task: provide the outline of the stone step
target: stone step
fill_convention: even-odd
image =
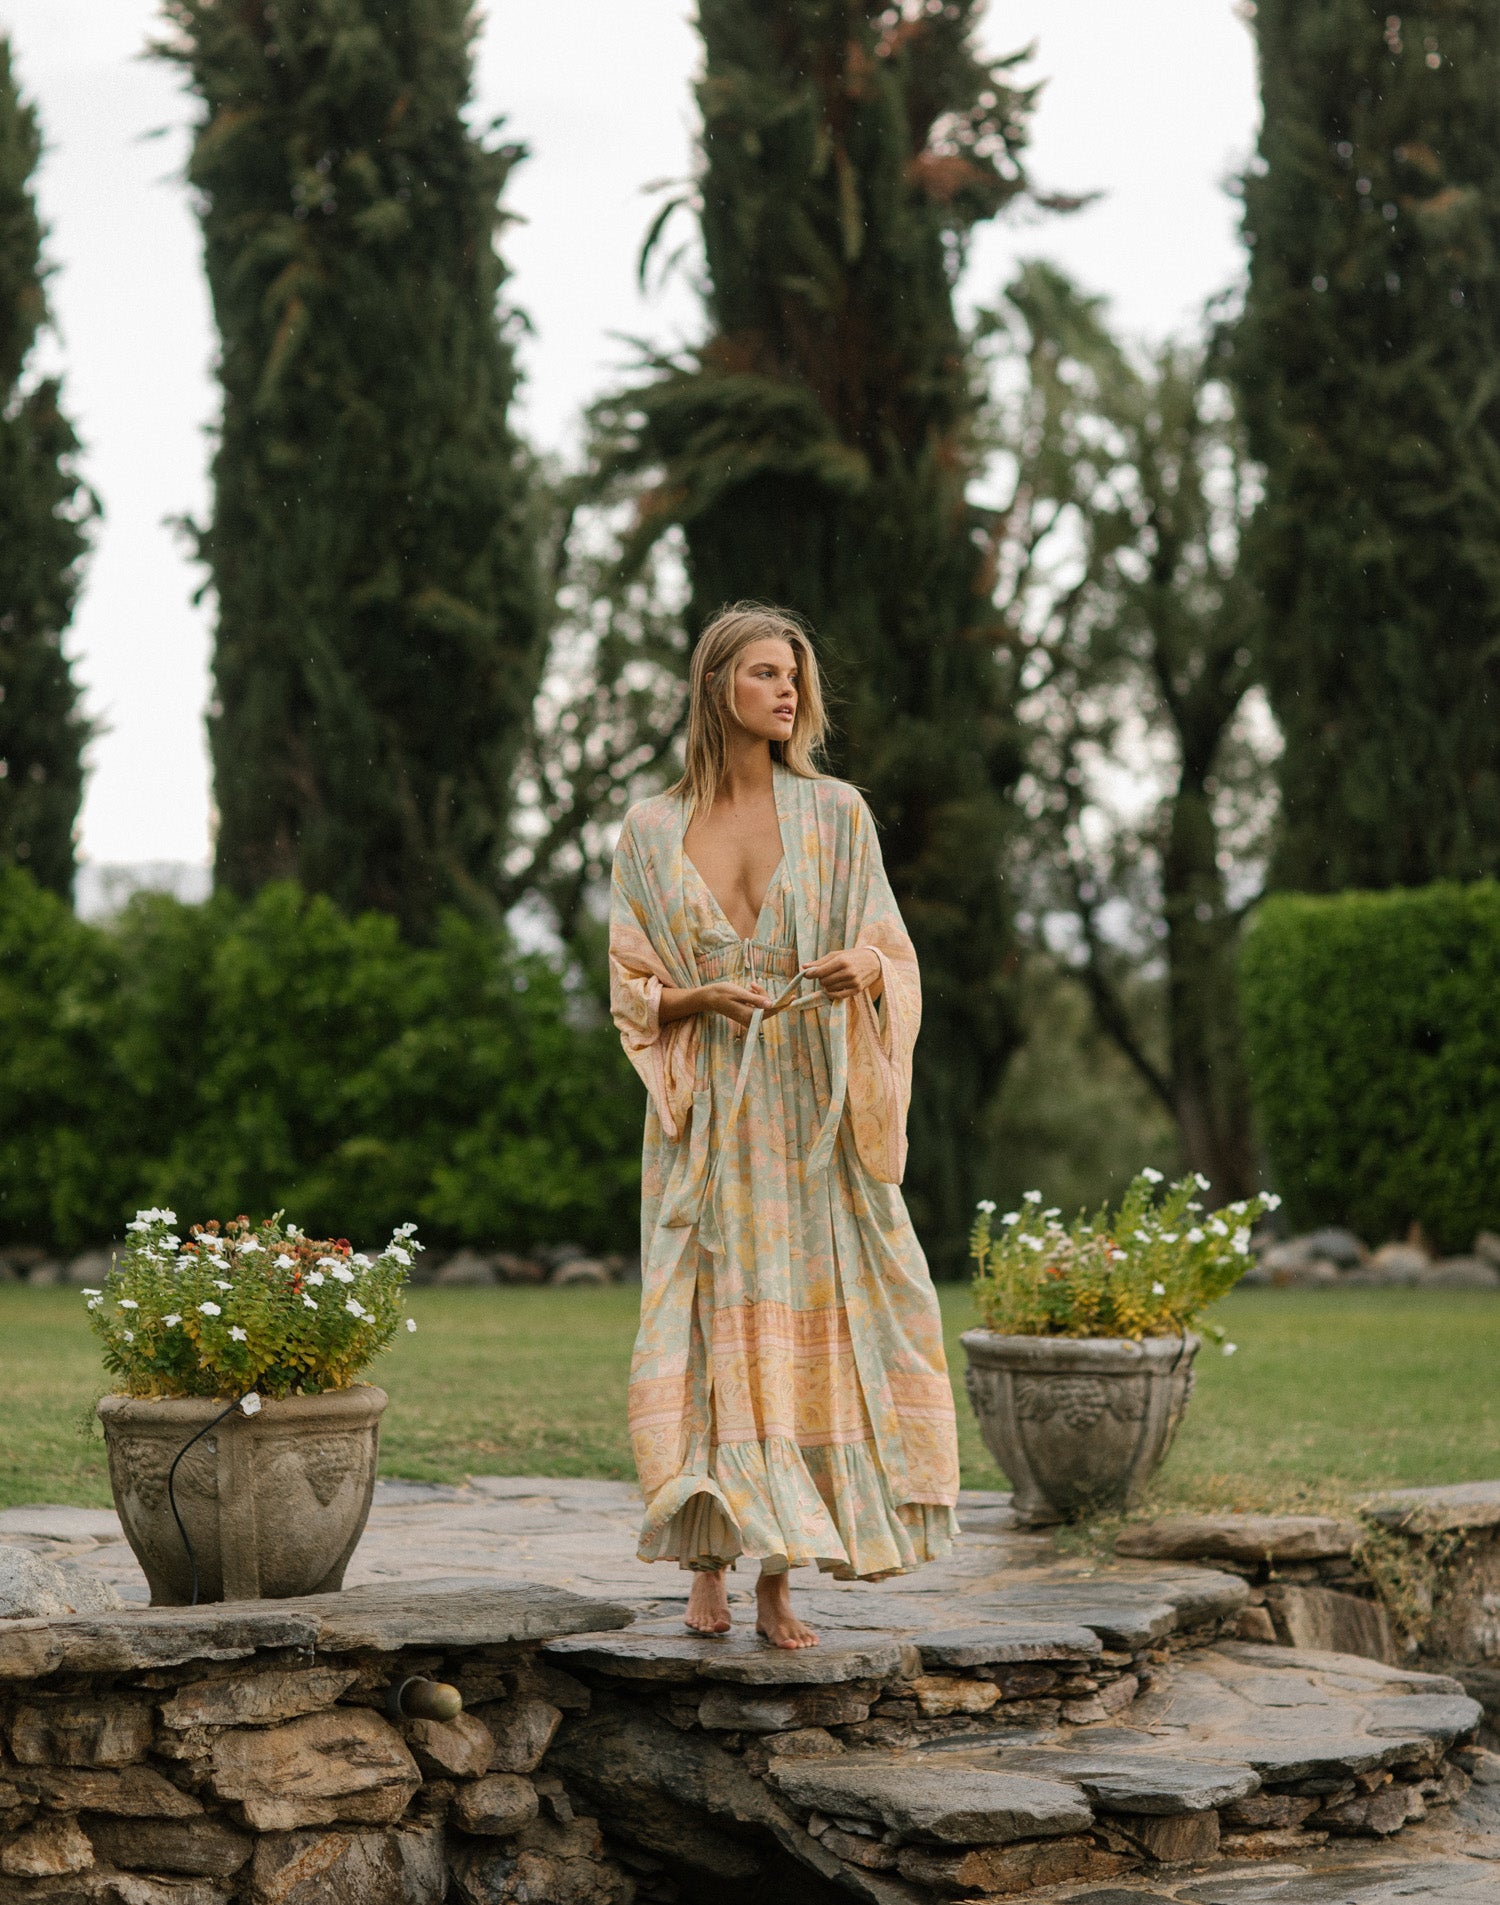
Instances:
[[[563,1732],[558,1765],[624,1840],[666,1800],[674,1807],[677,1855],[690,1875],[694,1832],[732,1833],[756,1819],[788,1856],[872,1905],[918,1905],[924,1900],[1023,1895],[1101,1905],[1165,1896],[1211,1905],[1218,1892],[1159,1891],[1153,1875],[1197,1862],[1199,1885],[1231,1880],[1246,1857],[1268,1891],[1224,1891],[1225,1901],[1281,1897],[1274,1867],[1303,1887],[1286,1899],[1337,1905],[1364,1894],[1309,1890],[1312,1858],[1339,1875],[1350,1865],[1339,1844],[1376,1842],[1462,1800],[1469,1780],[1450,1755],[1477,1730],[1483,1711],[1453,1680],[1365,1659],[1232,1642],[1173,1651],[1159,1645],[1136,1662],[1149,1685],[1110,1719],[1068,1720],[1097,1703],[1007,1698],[1008,1675],[1023,1691],[1051,1669],[1094,1681],[1110,1653],[1093,1625],[1025,1628],[1009,1607],[1010,1627],[989,1641],[981,1627],[827,1636],[821,1646],[783,1657],[745,1637],[701,1641],[659,1622],[623,1634],[561,1638],[547,1652],[598,1687],[593,1714]],[[1194,1580],[1159,1603],[1177,1618],[1235,1604]],[[1131,1596],[1109,1583],[1108,1637],[1139,1634],[1121,1611]],[[710,1835],[701,1880],[721,1852]],[[1470,1886],[1469,1863],[1441,1867]],[[1053,1647],[1048,1660],[1016,1649]]]

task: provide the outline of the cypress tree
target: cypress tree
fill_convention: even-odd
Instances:
[[[444,900],[489,907],[509,788],[539,665],[539,594],[531,531],[529,467],[507,422],[516,369],[496,300],[505,274],[493,244],[498,202],[519,148],[484,142],[466,127],[474,18],[463,0],[168,0],[177,36],[160,50],[186,67],[204,108],[190,159],[221,346],[222,418],[214,463],[215,507],[199,541],[218,603],[211,738],[219,819],[216,878],[240,894],[289,875],[351,907],[378,906],[421,937]]]
[[[95,506],[76,469],[77,438],[60,408],[56,379],[24,380],[25,363],[47,317],[41,249],[43,236],[30,183],[42,147],[35,112],[20,96],[12,71],[10,43],[0,36],[0,857],[29,870],[42,885],[70,899],[75,869],[73,833],[83,786],[82,750],[90,732],[61,642],[75,605],[87,520]]]
[[[1255,17],[1265,102],[1259,157],[1244,185],[1251,280],[1236,353],[1252,449],[1266,468],[1266,492],[1248,552],[1266,604],[1265,679],[1283,732],[1284,835],[1275,871],[1281,883],[1314,890],[1415,883],[1500,873],[1500,642],[1500,383],[1500,151],[1494,102],[1500,91],[1500,11],[1477,0],[1433,0],[1399,16],[1367,0],[1261,0]]]
[[[957,1268],[972,1211],[978,1123],[1016,1043],[1010,918],[1000,874],[1019,753],[981,520],[965,493],[976,466],[977,379],[952,298],[967,235],[1025,189],[1019,162],[1030,98],[973,47],[980,0],[901,6],[879,0],[699,0],[698,25],[705,48],[697,193],[706,266],[707,337],[693,353],[657,363],[653,379],[600,409],[603,468],[658,472],[640,505],[637,547],[679,522],[685,537],[694,632],[721,603],[748,596],[789,606],[811,619],[835,690],[835,769],[864,788],[881,828],[886,865],[922,961],[925,1002],[911,1117],[907,1195],[937,1268]]]

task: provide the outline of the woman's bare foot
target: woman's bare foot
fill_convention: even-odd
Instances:
[[[685,1620],[688,1627],[698,1633],[710,1636],[730,1632],[731,1621],[724,1570],[695,1572],[690,1592]]]
[[[816,1645],[819,1637],[795,1616],[791,1604],[789,1574],[785,1571],[777,1574],[761,1574],[757,1583],[757,1632],[775,1646],[787,1649],[798,1649]]]

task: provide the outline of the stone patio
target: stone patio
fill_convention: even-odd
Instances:
[[[1478,1710],[1456,1683],[1367,1660],[1234,1641],[1252,1591],[1239,1573],[1172,1560],[1061,1557],[1049,1534],[1017,1530],[1005,1495],[970,1491],[959,1503],[964,1530],[949,1561],[878,1585],[804,1576],[799,1602],[825,1634],[815,1653],[784,1656],[757,1643],[750,1630],[753,1569],[730,1578],[740,1628],[728,1641],[697,1640],[680,1626],[689,1577],[634,1560],[637,1491],[625,1482],[482,1476],[461,1486],[382,1482],[346,1585],[389,1592],[404,1584],[565,1590],[599,1604],[601,1630],[633,1611],[631,1626],[553,1640],[547,1656],[597,1688],[592,1718],[575,1722],[557,1762],[607,1824],[629,1820],[636,1802],[625,1769],[649,1768],[657,1803],[680,1776],[695,1788],[718,1767],[796,1832],[799,1859],[867,1901],[1013,1895],[1094,1905],[1173,1899],[1183,1905],[1500,1904],[1500,1759],[1473,1748],[1443,1759],[1474,1727]],[[39,1506],[0,1511],[0,1539],[142,1605],[147,1587],[111,1512]],[[590,1776],[606,1760],[615,1783]]]

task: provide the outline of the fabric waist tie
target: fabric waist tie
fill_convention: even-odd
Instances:
[[[745,1045],[729,1109],[719,1135],[719,1149],[706,1184],[699,1216],[699,1235],[705,1249],[722,1255],[724,1247],[717,1205],[719,1180],[726,1148],[744,1098],[763,1021],[782,1012],[810,1009],[830,1001],[821,989],[797,1000],[794,996],[805,975],[797,973],[768,1007],[754,1009],[746,1034]],[[847,1094],[847,1029],[844,1014],[836,1014],[830,1028],[833,1049],[829,1108],[804,1169],[811,1178],[826,1168],[831,1157]]]

